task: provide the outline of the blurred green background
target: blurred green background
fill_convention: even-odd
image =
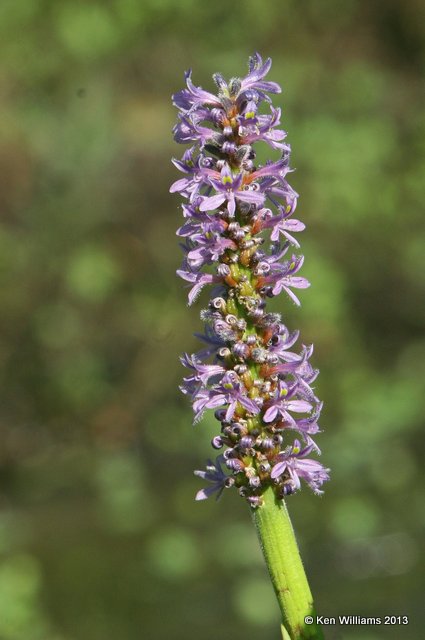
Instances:
[[[175,117],[169,95],[183,87],[183,70],[193,66],[195,83],[211,89],[214,70],[229,76],[245,73],[248,55],[257,50],[275,61],[270,77],[284,86],[277,99],[293,150],[291,183],[301,195],[298,212],[307,225],[302,242],[311,289],[304,293],[300,311],[283,297],[279,304],[291,328],[301,327],[303,342],[315,342],[314,364],[322,370],[316,387],[325,404],[319,443],[333,476],[321,500],[306,490],[288,501],[319,611],[326,615],[410,615],[410,627],[328,627],[328,639],[369,640],[423,637],[423,561],[421,550],[425,513],[423,485],[425,375],[423,229],[425,121],[424,98],[425,28],[420,1],[246,0],[239,3],[156,0],[0,0],[0,210],[1,313],[0,368],[2,395],[0,422],[0,640],[228,640],[277,640],[279,617],[245,503],[229,491],[220,502],[194,503],[200,483],[192,474],[211,453],[209,441],[216,428],[211,415],[194,429],[189,404],[176,388],[183,374],[177,355],[197,348],[192,333],[200,328],[199,308],[186,308],[186,292],[174,273],[181,259],[175,232],[181,221],[178,197],[168,195],[169,184],[178,177],[169,157],[182,155],[170,133]]]

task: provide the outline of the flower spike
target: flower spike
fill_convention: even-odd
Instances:
[[[281,111],[272,106],[269,94],[281,93],[280,85],[265,79],[272,62],[256,53],[250,58],[248,74],[242,78],[233,78],[228,82],[218,73],[212,77],[219,91],[216,95],[192,84],[191,71],[186,72],[186,88],[173,96],[173,103],[178,109],[178,121],[174,129],[175,142],[192,145],[174,165],[184,176],[173,183],[169,191],[179,193],[185,201],[182,207],[185,220],[178,232],[183,241],[184,260],[178,275],[190,284],[189,304],[193,303],[206,285],[214,285],[209,307],[200,313],[205,325],[202,350],[183,356],[182,363],[190,370],[180,389],[191,398],[197,423],[206,409],[214,409],[221,428],[211,445],[221,451],[215,462],[209,461],[205,471],[194,472],[210,484],[198,492],[196,499],[203,500],[215,493],[219,498],[225,488],[235,487],[254,509],[262,505],[264,492],[271,487],[278,500],[299,490],[303,480],[317,494],[322,493],[321,486],[329,477],[329,470],[309,455],[321,452],[312,437],[319,433],[318,422],[322,405],[311,386],[318,373],[309,363],[312,347],[302,346],[298,353],[291,350],[300,332],[290,333],[279,314],[267,312],[266,301],[284,292],[297,306],[301,303],[294,291],[308,288],[309,282],[299,274],[304,257],[290,254],[301,246],[294,236],[305,229],[303,222],[292,217],[296,207],[298,195],[288,183],[290,146],[284,142],[287,133],[279,128]],[[254,144],[264,142],[281,154],[280,159],[256,165]],[[262,103],[268,104],[269,112],[258,109]],[[304,444],[294,437],[294,431]]]

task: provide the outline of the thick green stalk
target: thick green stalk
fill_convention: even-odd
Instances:
[[[316,624],[316,613],[314,609],[313,600],[299,552],[295,536],[286,506],[283,500],[276,500],[273,490],[270,486],[263,494],[264,501],[263,505],[253,511],[253,518],[263,553],[282,614],[282,640],[324,640],[322,629]],[[309,621],[309,616],[312,620],[312,624],[306,624],[305,619]]]

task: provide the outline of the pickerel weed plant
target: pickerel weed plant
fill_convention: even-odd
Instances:
[[[320,451],[313,438],[319,431],[318,421],[322,406],[312,386],[318,372],[309,362],[314,347],[302,345],[298,352],[290,351],[300,335],[298,331],[289,332],[279,313],[267,311],[267,300],[283,292],[297,305],[301,304],[294,290],[307,288],[310,282],[298,275],[304,257],[293,253],[300,246],[293,234],[303,230],[306,225],[292,217],[296,207],[298,195],[288,183],[290,145],[285,142],[286,133],[279,129],[281,110],[272,106],[269,95],[280,93],[279,84],[264,80],[271,66],[271,58],[264,61],[257,52],[249,61],[249,72],[244,78],[232,78],[228,83],[218,72],[212,76],[219,91],[216,95],[193,85],[190,71],[186,73],[186,88],[172,96],[179,111],[174,137],[176,142],[191,145],[174,165],[185,175],[171,186],[170,192],[179,192],[186,202],[182,204],[184,223],[177,232],[183,241],[184,260],[178,274],[190,284],[189,304],[193,304],[204,285],[214,285],[208,307],[200,313],[206,330],[199,337],[204,347],[196,353],[183,355],[182,362],[189,372],[180,389],[191,399],[197,423],[206,409],[213,409],[222,429],[212,440],[212,447],[222,452],[203,470],[194,473],[209,483],[195,495],[198,501],[217,493],[217,499],[226,488],[234,487],[250,505],[264,555],[282,613],[282,636],[291,639],[324,637],[316,623],[312,598],[284,501],[285,497],[299,490],[303,480],[318,495],[329,471],[309,455]],[[254,145],[263,142],[279,153],[280,159],[260,165],[255,164]]]

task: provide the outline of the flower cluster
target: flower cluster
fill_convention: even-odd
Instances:
[[[273,107],[268,94],[281,92],[279,85],[264,79],[271,66],[271,59],[264,61],[258,53],[249,59],[249,73],[243,78],[233,78],[227,83],[220,73],[213,76],[219,92],[215,95],[193,85],[190,71],[186,73],[186,88],[173,96],[173,102],[180,112],[173,131],[176,142],[191,145],[174,165],[185,175],[171,186],[170,192],[179,192],[186,202],[182,204],[184,223],[177,232],[183,240],[184,263],[178,273],[189,285],[189,304],[193,303],[204,285],[213,284],[212,296],[207,309],[200,312],[206,330],[200,337],[204,347],[196,353],[182,356],[182,363],[189,371],[180,389],[191,398],[196,423],[207,409],[214,409],[222,430],[212,441],[213,449],[224,449],[214,463],[209,461],[206,470],[194,472],[210,484],[195,497],[200,500],[233,485],[253,507],[261,505],[263,492],[270,484],[280,498],[299,490],[301,478],[319,495],[321,484],[329,478],[327,469],[308,455],[320,452],[312,437],[319,432],[318,420],[322,405],[311,386],[319,372],[310,365],[312,346],[302,346],[298,353],[291,350],[300,333],[288,331],[279,314],[266,311],[266,301],[284,291],[295,304],[300,304],[295,291],[309,286],[309,282],[298,274],[304,259],[292,251],[300,246],[293,234],[304,230],[304,224],[293,217],[298,195],[288,184],[290,146],[285,141],[286,133],[279,129],[281,110]],[[279,160],[256,166],[253,145],[262,140],[279,154]]]

